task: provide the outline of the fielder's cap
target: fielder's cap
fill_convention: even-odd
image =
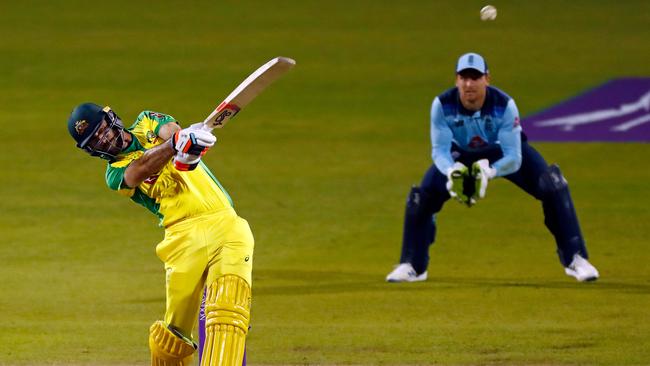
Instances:
[[[459,73],[464,70],[469,69],[473,69],[478,71],[483,74],[488,73],[488,68],[487,64],[482,56],[476,53],[467,53],[459,57],[456,68],[456,73]]]
[[[84,103],[77,106],[72,112],[68,120],[68,131],[77,143],[77,147],[84,148],[92,135],[96,132],[105,116],[104,108],[94,103]]]

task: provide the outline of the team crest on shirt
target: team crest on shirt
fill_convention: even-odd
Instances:
[[[149,143],[153,143],[155,141],[156,137],[155,133],[152,131],[147,131],[146,136],[146,138]]]
[[[75,130],[78,135],[83,135],[89,124],[88,123],[86,120],[79,120],[75,122],[74,127]]]
[[[468,145],[470,148],[475,149],[483,148],[487,146],[488,145],[486,141],[485,141],[479,136],[473,136]]]

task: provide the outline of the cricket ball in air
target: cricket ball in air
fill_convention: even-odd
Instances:
[[[485,5],[480,11],[480,16],[481,20],[486,21],[495,19],[497,15],[497,10],[494,6],[490,5]]]

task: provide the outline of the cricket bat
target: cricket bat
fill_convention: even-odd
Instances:
[[[296,64],[293,59],[285,57],[276,57],[260,67],[251,74],[227,96],[225,100],[204,120],[205,128],[209,130],[216,128],[221,128],[243,108],[248,104],[264,90],[283,75],[289,71]]]

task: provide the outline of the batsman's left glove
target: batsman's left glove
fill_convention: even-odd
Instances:
[[[488,181],[496,177],[496,169],[492,168],[488,160],[486,159],[482,159],[473,163],[471,169],[471,174],[475,180],[475,189],[472,198],[476,201],[485,197],[488,184]]]
[[[195,169],[198,165],[201,159],[202,155],[195,155],[181,152],[177,152],[173,159],[175,168],[179,171],[190,171]]]

